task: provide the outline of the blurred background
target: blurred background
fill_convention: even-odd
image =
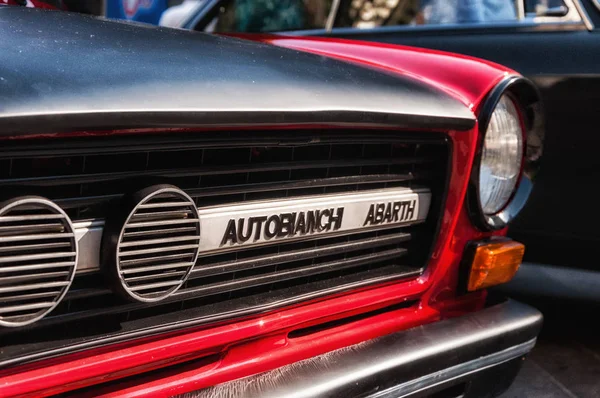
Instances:
[[[349,27],[365,29],[383,26],[391,26],[417,24],[444,24],[472,22],[508,21],[544,15],[550,11],[552,15],[569,12],[562,0],[526,0],[522,2],[515,2],[511,0],[487,0],[485,8],[463,7],[462,3],[477,3],[477,1],[463,2],[456,0],[231,0],[219,2],[219,14],[210,30],[259,32],[316,29],[326,28],[329,22],[334,27]],[[203,8],[215,2],[210,0],[48,0],[43,2],[68,10],[112,18],[129,20],[164,26],[181,27]],[[23,0],[18,2],[26,4],[36,1]]]

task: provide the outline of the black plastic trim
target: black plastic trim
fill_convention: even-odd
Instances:
[[[392,142],[437,145],[446,145],[448,141],[442,132],[422,133],[407,130],[402,132],[363,128],[351,129],[312,129],[308,130],[296,129],[286,130],[287,135],[278,130],[254,130],[250,133],[246,131],[226,130],[217,133],[173,132],[167,127],[163,131],[152,134],[144,134],[142,140],[140,134],[122,134],[115,136],[53,137],[49,139],[21,140],[3,141],[0,159],[26,158],[33,156],[46,157],[72,155],[92,155],[149,152],[153,151],[205,149],[220,147],[272,146],[310,145],[315,143],[316,136],[319,144],[342,143],[351,144],[364,141],[371,143],[388,143]]]
[[[160,177],[166,178],[216,175],[230,173],[253,172],[262,172],[284,170],[298,170],[322,167],[367,166],[421,164],[432,162],[436,159],[432,157],[416,157],[370,159],[362,160],[352,159],[317,161],[273,162],[267,165],[258,164],[254,165],[243,164],[237,165],[211,166],[203,166],[192,168],[183,168],[175,170],[153,170],[97,173],[84,175],[70,175],[60,176],[60,183],[66,185],[71,184],[94,183],[105,182],[127,178]],[[35,177],[0,179],[0,185],[7,185],[16,186],[20,185],[35,186],[41,186],[54,185],[57,179],[56,175],[46,177]],[[411,176],[407,176],[407,180],[412,179]]]
[[[505,228],[518,214],[525,205],[533,187],[533,179],[539,166],[542,148],[531,148],[528,144],[532,135],[541,134],[543,139],[543,127],[538,124],[543,118],[540,102],[540,95],[534,84],[526,78],[514,75],[505,78],[488,94],[479,113],[479,129],[477,149],[472,169],[467,195],[467,208],[473,222],[481,229],[485,231],[499,230]],[[525,130],[522,172],[520,179],[511,198],[505,207],[497,213],[492,215],[487,215],[483,212],[479,195],[479,175],[482,150],[486,131],[492,115],[498,102],[505,93],[516,99],[516,105],[522,117]]]

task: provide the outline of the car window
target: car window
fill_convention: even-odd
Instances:
[[[230,0],[224,2],[219,9],[218,14],[209,26],[208,30],[218,32],[270,32],[315,29],[324,29],[331,8],[332,0]]]
[[[514,0],[388,0],[384,1],[370,0],[354,0],[350,1],[343,1],[335,25],[337,27],[371,28],[381,26],[410,25],[408,24],[428,25],[471,23],[480,23],[513,21],[517,19],[517,8]]]
[[[549,15],[557,16],[564,15],[568,12],[568,8],[563,0],[525,0],[524,4],[525,12],[529,16],[538,16]]]
[[[218,32],[274,32],[319,29],[325,28],[330,17],[330,27],[367,29],[384,26],[415,25],[474,24],[482,23],[489,24],[534,20],[538,17],[559,17],[567,14],[569,9],[563,0],[338,0],[227,0],[221,3],[217,14],[206,30]]]
[[[562,0],[341,0],[334,27],[373,28],[383,26],[412,25],[474,24],[481,23],[503,23],[521,20],[526,16],[531,17],[543,15],[550,11],[557,16],[567,10]]]

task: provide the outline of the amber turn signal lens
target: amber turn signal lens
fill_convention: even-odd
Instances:
[[[467,287],[468,291],[473,291],[489,287],[508,282],[514,277],[522,261],[525,249],[524,245],[520,243],[512,241],[503,241],[501,242],[492,242],[478,246],[475,250]]]

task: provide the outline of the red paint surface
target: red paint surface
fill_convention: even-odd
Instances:
[[[429,83],[461,101],[471,109],[476,110],[483,98],[496,83],[506,75],[519,75],[512,70],[495,63],[463,55],[446,53],[441,51],[381,43],[365,42],[352,40],[324,38],[265,35],[232,34],[231,36],[267,43],[274,45],[323,55],[365,65],[383,69]]]
[[[111,396],[166,396],[198,389],[226,381],[258,373],[376,337],[448,317],[458,316],[481,308],[485,296],[483,292],[457,297],[458,268],[466,242],[492,235],[474,229],[466,211],[464,201],[477,141],[477,125],[473,130],[466,132],[447,132],[453,148],[451,161],[452,173],[439,236],[425,273],[417,279],[363,289],[337,297],[325,299],[211,328],[187,330],[178,334],[120,345],[111,350],[103,348],[27,366],[0,376],[0,395],[46,396],[136,374],[168,364],[219,353],[219,360],[209,363],[190,363],[172,375],[168,372],[103,390],[94,390],[94,394],[104,393]],[[437,52],[377,44],[364,44],[351,41],[257,36],[257,40],[293,48],[316,52],[384,68],[394,73],[409,74],[418,79],[425,80],[458,98],[477,112],[484,96],[505,74],[513,72],[493,64],[477,62],[467,57],[453,57]],[[388,312],[301,338],[289,339],[287,333],[300,328],[369,311],[411,299],[419,299],[419,303],[412,307]]]

